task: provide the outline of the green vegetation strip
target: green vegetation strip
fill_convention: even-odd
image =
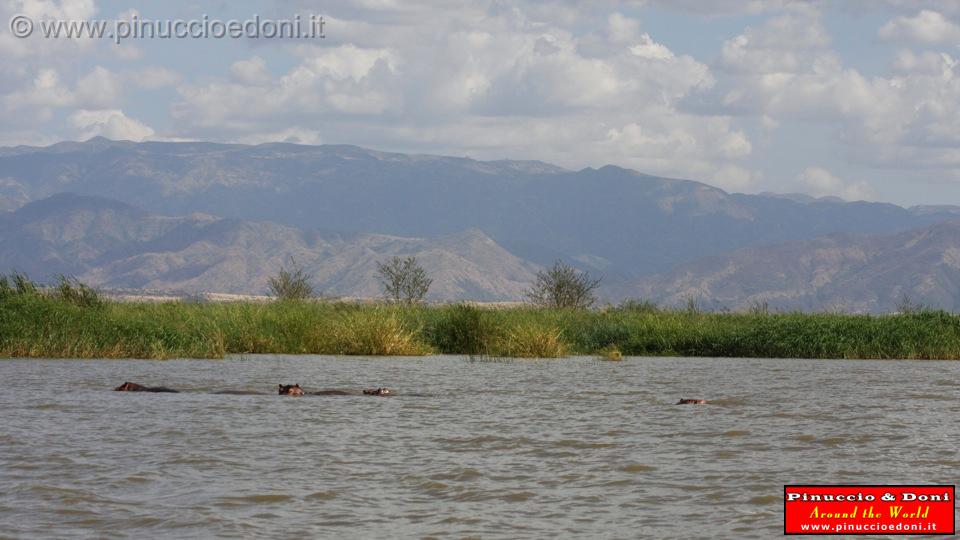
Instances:
[[[738,357],[960,359],[960,316],[938,311],[922,311],[899,315],[877,316],[830,314],[718,314],[659,310],[648,304],[626,304],[622,307],[595,310],[518,308],[491,309],[468,306],[358,305],[330,302],[212,303],[120,303],[105,301],[67,279],[58,286],[42,291],[0,283],[0,357],[110,358],[219,358],[228,354],[249,353],[377,355],[418,355],[436,353],[521,357],[560,357],[573,354],[600,355],[614,360],[623,355]]]

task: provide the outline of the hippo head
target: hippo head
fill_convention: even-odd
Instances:
[[[684,404],[694,404],[696,405],[707,404],[707,401],[703,399],[681,399],[676,403],[677,405]]]
[[[289,385],[278,384],[278,391],[279,395],[299,396],[303,396],[304,392],[301,388],[299,384]]]
[[[130,382],[125,382],[113,390],[117,391],[144,391],[148,389],[144,386],[136,383]]]
[[[374,389],[364,389],[362,393],[366,395],[387,396],[392,394],[391,389],[383,387]]]

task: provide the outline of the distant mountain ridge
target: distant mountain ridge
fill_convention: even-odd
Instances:
[[[112,198],[158,214],[183,216],[198,212],[247,221],[272,222],[304,230],[323,229],[432,239],[471,229],[480,230],[517,257],[543,265],[561,258],[605,276],[605,284],[629,283],[637,277],[670,270],[679,264],[741,248],[808,239],[832,233],[890,234],[943,221],[957,215],[955,207],[928,207],[912,210],[889,204],[799,198],[794,196],[732,194],[696,181],[660,178],[612,166],[571,171],[537,161],[478,161],[466,158],[389,153],[342,145],[308,146],[280,143],[253,146],[209,143],[120,142],[97,138],[82,143],[66,142],[43,148],[21,147],[0,149],[0,209],[8,209],[64,191]]]
[[[685,264],[667,273],[642,279],[622,294],[648,298],[663,304],[679,306],[692,299],[706,309],[724,309],[743,310],[765,304],[772,309],[799,310],[834,310],[848,312],[895,312],[904,299],[930,307],[955,311],[960,310],[960,219],[892,235],[879,236],[833,235],[812,240],[761,247],[747,248]]]
[[[41,280],[58,273],[75,276],[86,282],[99,287],[195,292],[262,294],[267,291],[267,278],[293,259],[314,278],[314,283],[327,294],[340,296],[375,297],[381,294],[375,264],[394,256],[415,255],[434,280],[428,298],[447,300],[520,300],[539,267],[513,256],[480,231],[468,230],[435,239],[409,238],[371,234],[346,234],[318,231],[306,231],[272,223],[237,220],[202,214],[172,217],[153,214],[124,203],[97,197],[61,194],[27,204],[15,211],[0,215],[0,273],[15,269]]]

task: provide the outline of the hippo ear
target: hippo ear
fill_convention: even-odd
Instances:
[[[282,389],[283,385],[282,384],[278,384],[278,389]]]
[[[300,388],[300,386],[298,383],[294,385],[295,386],[293,387]]]

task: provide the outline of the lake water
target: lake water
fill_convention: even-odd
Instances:
[[[618,363],[579,359],[495,362],[452,357],[369,359],[357,358],[252,356],[218,361],[0,361],[0,537],[109,537],[154,538],[298,536],[336,538],[408,537],[561,538],[714,537],[765,538],[781,536],[784,483],[960,483],[960,362],[630,358]],[[342,396],[281,397],[272,393],[281,381],[313,389],[388,386],[399,392],[396,397]],[[179,388],[180,394],[122,393],[111,389],[125,381]],[[261,390],[270,395],[244,396],[206,394],[223,389]],[[708,406],[674,406],[680,397],[709,399]]]

